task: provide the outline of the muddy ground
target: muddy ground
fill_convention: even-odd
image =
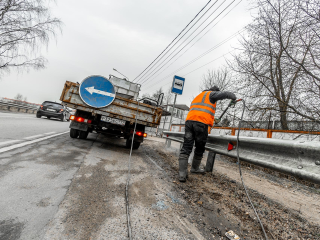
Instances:
[[[146,141],[143,146],[144,149],[149,156],[166,171],[167,181],[172,181],[177,194],[179,194],[188,202],[190,207],[196,214],[187,216],[208,239],[228,239],[224,236],[226,231],[232,229],[244,239],[264,239],[261,229],[248,200],[246,196],[242,185],[238,178],[239,173],[236,172],[238,167],[233,159],[217,155],[216,160],[215,167],[212,174],[207,172],[205,175],[189,175],[189,180],[185,183],[181,183],[177,181],[178,162],[178,157],[167,149],[165,149],[163,144],[156,141]],[[320,239],[320,210],[319,206],[320,194],[319,186],[298,180],[275,172],[244,164],[242,167],[245,181],[247,181],[250,195],[267,233],[269,239]],[[268,189],[269,185],[274,189],[272,195]],[[253,185],[253,189],[249,187]]]

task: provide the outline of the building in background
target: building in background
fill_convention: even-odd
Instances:
[[[172,131],[184,131],[184,127],[187,115],[189,111],[189,107],[187,105],[183,104],[176,104],[174,110],[172,118]],[[161,132],[164,130],[169,130],[170,120],[170,116],[162,116],[161,119],[160,124],[158,128],[158,132],[161,131]],[[165,107],[167,111],[171,113],[173,106],[173,104],[169,104],[164,106]]]
[[[183,104],[176,104],[174,110],[172,120],[172,126],[171,130],[177,132],[183,132],[187,115],[189,111],[189,107],[187,105]],[[170,120],[171,116],[167,116],[162,116],[160,121],[160,125],[156,128],[146,127],[145,132],[150,136],[162,136],[162,132],[168,130],[169,130]],[[173,106],[173,104],[170,104],[162,106],[163,109],[168,112],[171,113]]]

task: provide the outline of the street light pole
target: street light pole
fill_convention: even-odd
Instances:
[[[112,69],[117,72],[123,76],[129,81],[129,78],[127,77],[123,74],[114,68]]]

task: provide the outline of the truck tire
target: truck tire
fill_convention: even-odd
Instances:
[[[73,129],[71,127],[70,132],[70,137],[73,138],[77,138],[79,135],[79,130]]]
[[[138,149],[140,145],[140,142],[138,142],[134,141],[133,143],[133,147],[132,148],[134,149]],[[132,139],[127,139],[126,142],[126,146],[127,148],[131,148],[131,146]]]
[[[139,148],[141,143],[139,142],[135,142],[134,140],[133,145],[133,149],[135,150]]]
[[[88,133],[90,132],[86,131],[79,131],[79,138],[82,139],[87,139]]]
[[[41,115],[37,113],[36,116],[37,118],[41,118]]]

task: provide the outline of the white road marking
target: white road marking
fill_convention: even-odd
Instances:
[[[36,135],[23,138],[26,140],[27,140],[39,137],[42,137],[44,135],[42,134],[38,134],[40,135]]]
[[[0,153],[6,152],[11,150],[19,148],[35,143],[43,141],[54,137],[68,133],[70,132],[68,131],[66,132],[64,132],[56,134],[49,136],[34,140],[26,142],[21,143],[6,147],[2,148],[0,148]]]
[[[0,118],[4,118],[19,119],[38,119],[35,117],[18,117],[4,116],[0,116]]]
[[[22,140],[9,140],[11,141],[0,142],[0,145],[4,145],[14,143],[21,141]]]
[[[47,133],[44,133],[44,135],[56,134],[55,133],[57,132],[51,132]]]

